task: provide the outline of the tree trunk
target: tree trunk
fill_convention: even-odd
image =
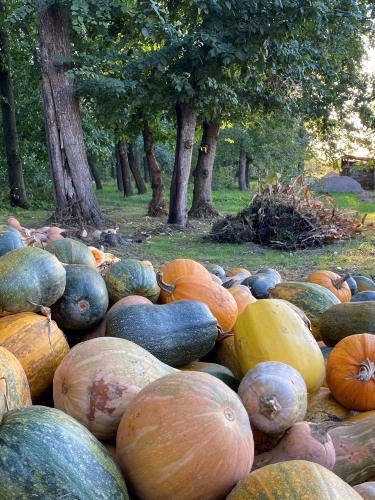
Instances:
[[[246,161],[245,179],[246,187],[246,189],[249,189],[250,187],[250,169],[251,161],[247,156]]]
[[[246,156],[246,152],[243,150],[240,151],[239,172],[239,190],[241,191],[245,191],[247,190],[246,183],[246,163],[247,159]]]
[[[130,168],[131,171],[135,181],[138,193],[139,194],[143,194],[147,192],[147,189],[140,173],[139,166],[138,167],[139,162],[136,157],[134,153],[133,148],[131,144],[129,144],[128,149],[128,160]]]
[[[211,123],[203,122],[203,132],[201,144],[198,155],[197,165],[193,173],[194,181],[194,185],[192,205],[188,215],[191,217],[206,217],[219,215],[212,202],[212,176],[217,144],[220,130],[220,123]]]
[[[183,102],[177,102],[175,107],[177,118],[177,134],[175,158],[174,166],[170,191],[170,205],[168,223],[186,227],[187,223],[187,194],[193,148],[195,127],[196,127],[196,112],[189,103]]]
[[[143,123],[143,132],[142,130],[144,145],[144,149],[146,156],[147,167],[151,170],[151,178],[152,198],[148,207],[148,215],[152,217],[159,217],[166,214],[164,191],[164,186],[162,180],[162,173],[154,154],[154,146],[153,137],[148,122],[144,118]]]
[[[16,124],[15,107],[12,82],[10,72],[11,59],[9,50],[7,33],[5,29],[0,29],[0,89],[2,116],[2,122],[6,153],[9,185],[10,191],[10,202],[11,206],[17,206],[22,208],[26,208],[28,204],[24,182],[22,165]],[[3,1],[0,0],[0,13],[5,15],[5,7]]]
[[[120,192],[124,192],[124,186],[121,169],[120,158],[118,145],[118,141],[115,145],[116,168],[117,187]]]
[[[118,147],[121,170],[123,182],[124,192],[124,196],[127,197],[133,196],[133,191],[130,176],[130,169],[128,160],[127,147],[126,143],[124,139],[120,139],[118,142]]]
[[[103,189],[102,186],[99,174],[96,168],[93,160],[91,157],[87,157],[89,166],[90,167],[90,171],[95,182],[96,188],[98,190]]]
[[[144,180],[146,183],[150,181],[150,168],[148,163],[147,156],[145,155],[143,160],[144,174]]]
[[[60,61],[57,56],[72,57],[67,18],[61,5],[53,4],[45,7],[45,1],[37,0],[39,23],[38,27],[42,73],[42,92],[48,152],[54,197],[56,206],[55,218],[61,222],[65,222],[72,219],[80,223],[85,222],[100,226],[102,221],[102,217],[93,187],[84,142],[78,101],[74,91],[74,80],[65,75],[69,65]]]

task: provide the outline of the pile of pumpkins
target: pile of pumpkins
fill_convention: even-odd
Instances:
[[[314,272],[299,281],[284,281],[275,269],[256,270],[253,274],[245,268],[226,271],[218,266],[208,269],[193,259],[173,259],[156,271],[151,262],[134,259],[109,259],[77,240],[66,238],[30,245],[18,229],[6,224],[0,226],[0,499],[45,498],[164,500],[322,499],[326,500],[375,499],[375,324],[375,282],[365,276],[340,276],[328,270]]]

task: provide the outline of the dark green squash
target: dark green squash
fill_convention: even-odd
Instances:
[[[358,291],[358,287],[356,282],[352,276],[350,276],[346,281],[349,286],[352,296],[354,296]]]
[[[14,313],[27,311],[36,312],[40,312],[40,305],[49,307],[59,299],[64,292],[66,281],[66,274],[65,269],[61,262],[53,255],[37,247],[24,247],[11,251],[0,257],[0,307],[2,310]]]
[[[82,264],[95,269],[97,265],[95,258],[90,249],[83,243],[77,240],[67,238],[52,241],[45,246],[45,250],[56,256],[61,263],[68,264]]]
[[[366,290],[366,291],[359,292],[352,296],[351,302],[357,302],[370,301],[374,301],[375,299],[375,291],[370,290]]]
[[[122,305],[113,310],[108,314],[106,326],[106,336],[127,339],[141,346],[165,364],[175,367],[188,364],[207,354],[214,346],[217,335],[217,320],[211,313],[208,306],[202,302],[190,300],[180,300],[163,305],[143,304]]]
[[[207,373],[221,380],[230,388],[234,391],[237,392],[239,384],[236,378],[232,372],[227,368],[219,364],[210,362],[194,361],[190,363],[179,367],[180,370],[185,371],[195,371]]]
[[[1,256],[10,251],[19,248],[23,246],[21,233],[15,228],[11,226],[7,225],[0,225],[0,256]]]
[[[96,325],[104,317],[108,307],[109,301],[107,289],[105,283],[101,274],[86,265],[77,264],[65,265],[66,275],[66,285],[64,293],[51,307],[51,314],[52,318],[60,328],[74,330],[86,330]]]
[[[161,292],[156,280],[156,274],[149,266],[136,259],[124,259],[111,266],[105,275],[105,281],[108,291],[110,303],[112,304],[125,297],[131,295],[140,295],[148,298],[151,302],[156,303]]]
[[[367,277],[358,275],[360,276],[353,276],[353,278],[357,285],[357,292],[360,292],[364,291],[369,290],[375,291],[375,282],[371,279]]]
[[[59,410],[42,406],[31,406],[5,412],[0,428],[0,500],[30,500],[34,498],[41,500],[73,499],[82,500],[129,500],[125,483],[117,466],[104,447],[87,429],[70,416]]]
[[[368,333],[375,334],[375,305],[373,301],[366,301],[362,302],[352,302],[340,303],[332,306],[321,315],[318,326],[319,332],[322,339],[326,346],[333,347],[342,339],[353,334]]]

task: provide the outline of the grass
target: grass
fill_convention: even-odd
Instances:
[[[150,189],[147,194],[124,198],[113,183],[106,183],[103,190],[97,192],[98,201],[109,226],[119,227],[118,233],[127,240],[127,244],[108,250],[122,258],[149,259],[157,269],[170,260],[177,258],[189,258],[199,261],[209,269],[219,264],[227,271],[236,267],[243,267],[253,272],[263,267],[277,268],[286,280],[299,278],[316,269],[327,269],[338,272],[348,271],[354,274],[363,274],[375,278],[375,235],[373,231],[364,232],[357,239],[350,241],[343,241],[320,249],[300,250],[293,252],[284,252],[267,248],[252,244],[219,244],[202,241],[202,236],[209,233],[213,220],[195,219],[189,220],[189,227],[184,230],[177,230],[167,224],[167,218],[155,219],[146,217],[147,209],[150,198]],[[213,192],[213,200],[216,207],[222,214],[235,214],[247,206],[251,198],[251,192],[240,192],[234,187]],[[27,211],[8,207],[0,209],[0,222],[4,224],[9,216],[14,215],[27,227],[41,227],[53,211],[46,210]],[[367,203],[356,202],[356,193],[333,193],[332,197],[336,200],[339,209],[346,208],[357,210],[360,216],[367,214],[367,220],[375,222],[375,202]],[[188,208],[191,203],[192,189],[189,189]]]

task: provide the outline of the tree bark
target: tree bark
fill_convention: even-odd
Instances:
[[[250,187],[250,169],[251,161],[247,156],[246,160],[246,164],[245,177],[246,188],[249,189]]]
[[[74,81],[65,74],[69,67],[65,62],[61,62],[57,56],[72,57],[67,17],[61,5],[53,4],[45,7],[45,1],[37,0],[37,6],[39,21],[38,25],[42,75],[42,92],[48,152],[53,190],[56,207],[55,214],[56,221],[65,222],[70,219],[78,223],[87,222],[99,227],[103,220],[93,187],[83,137],[79,106],[74,90]]]
[[[144,174],[144,180],[145,182],[149,182],[150,180],[150,168],[148,163],[147,156],[145,155],[143,160]]]
[[[188,213],[189,217],[206,217],[219,215],[212,202],[212,177],[213,169],[220,129],[220,123],[211,123],[203,122],[203,132],[201,144],[198,155],[197,165],[193,173],[194,181],[194,185],[192,205]]]
[[[151,178],[152,198],[148,207],[148,215],[152,217],[159,217],[166,214],[164,191],[164,186],[162,180],[162,172],[154,154],[154,145],[152,133],[149,126],[148,122],[145,118],[143,121],[143,132],[142,130],[147,166],[151,173]]]
[[[95,166],[94,162],[92,158],[88,156],[87,158],[90,169],[92,176],[94,179],[97,191],[98,190],[103,189],[99,174]]]
[[[187,223],[187,194],[193,148],[195,127],[196,127],[196,112],[190,104],[185,102],[177,102],[175,107],[177,118],[177,134],[175,159],[170,191],[170,203],[168,223],[186,227]]]
[[[136,156],[134,153],[133,149],[132,144],[128,144],[128,160],[130,168],[131,171],[134,178],[138,193],[139,194],[144,194],[148,191],[145,184],[140,173],[139,166],[139,160],[138,162]]]
[[[10,195],[10,202],[11,206],[17,206],[23,208],[27,208],[28,204],[23,175],[23,171],[18,137],[16,124],[15,107],[13,88],[10,71],[11,60],[7,33],[5,29],[0,29],[0,89],[2,116],[2,123],[6,154]],[[0,13],[5,15],[5,7],[3,1],[0,0]]]
[[[239,168],[239,190],[241,191],[245,191],[247,190],[246,181],[246,161],[247,163],[246,152],[243,150],[240,151]]]
[[[128,197],[133,196],[133,191],[130,176],[130,169],[128,160],[127,147],[126,143],[124,139],[120,139],[118,142],[118,147],[120,164],[123,182],[124,193],[124,197]]]
[[[124,192],[124,185],[122,177],[119,152],[118,143],[118,141],[115,145],[116,168],[116,173],[117,187],[120,192]]]

